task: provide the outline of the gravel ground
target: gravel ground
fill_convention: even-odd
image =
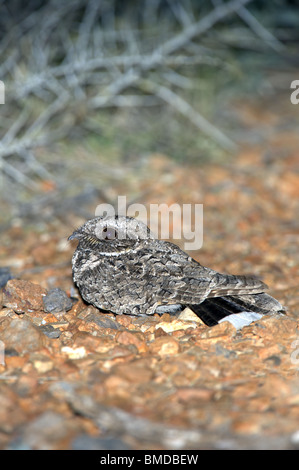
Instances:
[[[177,318],[167,314],[144,317],[104,314],[83,302],[72,281],[70,262],[74,247],[65,239],[83,219],[69,212],[66,224],[60,218],[35,227],[19,219],[3,231],[0,252],[1,271],[0,354],[0,447],[4,449],[256,449],[276,448],[289,449],[299,448],[299,355],[298,304],[299,261],[298,248],[299,224],[299,137],[295,126],[285,125],[295,118],[295,106],[280,114],[270,104],[236,106],[246,129],[259,126],[267,137],[260,144],[244,146],[233,162],[191,168],[180,166],[163,155],[151,156],[146,171],[130,182],[131,187],[122,186],[121,193],[143,191],[143,203],[204,203],[204,243],[202,249],[191,254],[203,264],[223,272],[259,275],[270,287],[270,293],[289,309],[284,316],[267,316],[238,331],[226,321],[210,329],[187,310]],[[88,201],[91,212],[98,201]]]

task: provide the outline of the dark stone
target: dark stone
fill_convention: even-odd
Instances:
[[[0,267],[0,288],[4,287],[9,280],[14,278],[14,277],[11,272],[9,267]]]
[[[50,325],[41,325],[39,328],[46,336],[52,339],[59,338],[61,334],[61,331],[58,329]]]
[[[62,289],[58,288],[54,288],[49,291],[47,295],[43,297],[44,311],[51,313],[56,313],[69,310],[73,307],[73,302]]]
[[[96,323],[98,327],[104,328],[108,328],[117,330],[120,329],[120,325],[116,321],[109,317],[102,314],[93,314],[88,315],[85,319],[86,322],[92,322]]]

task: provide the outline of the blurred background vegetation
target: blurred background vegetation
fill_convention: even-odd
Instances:
[[[132,201],[143,202],[143,188],[135,184],[148,170],[148,163],[155,155],[166,156],[178,165],[200,166],[215,162],[227,162],[237,158],[238,146],[255,138],[252,134],[245,133],[231,104],[250,97],[267,96],[274,98],[280,85],[269,82],[269,71],[298,68],[299,12],[296,0],[225,0],[75,0],[63,2],[59,0],[6,0],[0,1],[0,79],[5,83],[5,104],[0,105],[0,171],[2,222],[4,226],[15,217],[56,217],[71,209],[80,213],[81,203],[97,198],[97,202],[114,202],[117,195],[129,192]]]

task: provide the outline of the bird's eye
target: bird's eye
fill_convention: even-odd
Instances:
[[[102,232],[102,236],[101,238],[105,240],[113,240],[117,238],[117,231],[113,228],[109,227],[105,227]]]

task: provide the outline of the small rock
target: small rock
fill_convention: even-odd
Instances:
[[[53,361],[50,358],[42,356],[40,356],[33,359],[33,365],[37,372],[40,374],[46,373],[53,369],[54,365]]]
[[[107,315],[98,313],[90,313],[89,315],[85,317],[85,321],[89,323],[94,322],[98,327],[106,329],[106,328],[115,329],[120,329],[120,325],[113,319]]]
[[[269,362],[271,361],[274,366],[279,366],[281,363],[281,358],[279,356],[275,355],[271,355],[267,357],[266,357],[264,361],[269,361]]]
[[[28,450],[32,450],[30,446],[23,442],[22,438],[18,437],[14,439],[13,439],[5,449],[6,450],[18,450],[16,451],[22,450],[20,451]]]
[[[216,342],[215,348],[215,352],[216,356],[223,356],[226,358],[233,358],[237,356],[237,354],[234,350],[230,350],[224,347],[220,344],[217,344]]]
[[[168,333],[173,332],[179,330],[183,330],[191,328],[195,328],[198,326],[194,323],[189,321],[183,321],[175,319],[169,322],[164,322],[162,321],[157,324],[155,328],[157,329],[161,328],[164,332]]]
[[[43,342],[44,335],[40,332],[39,328],[35,326],[32,322],[26,319],[22,318],[17,318],[12,320],[8,319],[3,320],[0,324],[0,339],[5,343],[5,349],[18,351],[16,352],[20,354],[25,354],[29,352],[35,351],[44,346],[44,340]]]
[[[161,327],[160,329],[160,327],[156,325],[154,336],[154,338],[157,338],[161,336],[169,336],[167,332]]]
[[[140,332],[132,332],[125,330],[124,331],[118,332],[115,337],[116,341],[120,344],[127,345],[134,345],[137,349],[139,353],[145,352],[147,351],[147,347],[144,334]]]
[[[76,426],[75,422],[56,412],[50,410],[44,412],[38,416],[32,421],[27,424],[22,434],[23,445],[27,445],[30,449],[43,450],[56,450],[64,446],[66,441],[72,438],[76,430]]]
[[[227,322],[222,322],[212,328],[205,329],[200,335],[202,339],[208,338],[212,341],[216,341],[220,338],[231,338],[236,334],[236,330],[234,326],[231,323]]]
[[[178,353],[179,351],[179,342],[173,338],[169,336],[161,336],[157,338],[149,345],[150,349],[150,350],[153,354],[157,354],[161,356],[173,355]]]
[[[20,397],[25,397],[36,392],[39,384],[37,375],[35,374],[24,375],[26,374],[19,376],[15,384],[15,390]]]
[[[198,316],[189,308],[187,307],[179,314],[178,319],[184,321],[190,321],[202,324],[202,322]]]
[[[43,325],[39,326],[39,329],[48,337],[53,339],[58,338],[60,337],[61,333],[62,332],[58,329],[53,327],[53,326],[46,324],[47,325]]]
[[[12,274],[9,267],[0,267],[0,288],[4,287],[9,280],[13,279],[14,276]]]
[[[61,352],[65,353],[69,358],[73,360],[80,359],[86,356],[87,353],[85,348],[84,346],[80,347],[74,348],[67,346],[65,346],[61,348]]]
[[[130,448],[125,442],[118,438],[101,438],[88,435],[84,434],[85,435],[80,435],[75,438],[72,444],[72,450],[129,450]]]
[[[130,327],[128,326],[132,324],[132,317],[128,315],[117,315],[116,317],[116,321],[117,323],[125,328]]]
[[[43,296],[45,296],[48,291],[40,286],[29,281],[13,279],[8,281],[6,285],[3,289],[3,306],[13,309],[17,313],[24,313],[25,311],[36,310],[43,310]]]
[[[47,295],[43,297],[43,304],[45,312],[54,313],[64,312],[70,310],[73,305],[72,301],[62,289],[58,288],[54,288],[49,291]]]
[[[0,431],[2,435],[4,433],[8,435],[12,434],[17,427],[20,422],[20,420],[24,419],[24,411],[17,406],[17,399],[16,394],[11,388],[7,386],[3,387],[1,380],[0,395],[0,404],[1,402],[0,411]],[[1,445],[1,451],[3,448]]]
[[[5,358],[19,356],[18,350],[17,352],[16,349],[10,347],[6,347],[5,350]]]
[[[270,345],[268,345],[265,347],[263,347],[257,348],[257,353],[260,358],[264,360],[270,357],[271,355],[271,357],[275,356],[275,355],[279,357],[282,348],[277,344]]]
[[[114,373],[119,377],[123,378],[129,382],[135,384],[144,384],[148,382],[152,379],[154,374],[150,367],[146,363],[146,361],[140,360],[136,360],[128,363],[123,363],[116,365],[114,369]]]
[[[131,392],[130,382],[125,378],[114,374],[110,374],[105,381],[105,394],[110,397],[118,397],[124,399],[129,399]]]
[[[184,402],[190,403],[191,399],[197,402],[202,401],[210,401],[212,398],[214,393],[213,390],[210,390],[206,388],[186,387],[182,387],[177,390],[176,395],[178,397],[179,401]]]

